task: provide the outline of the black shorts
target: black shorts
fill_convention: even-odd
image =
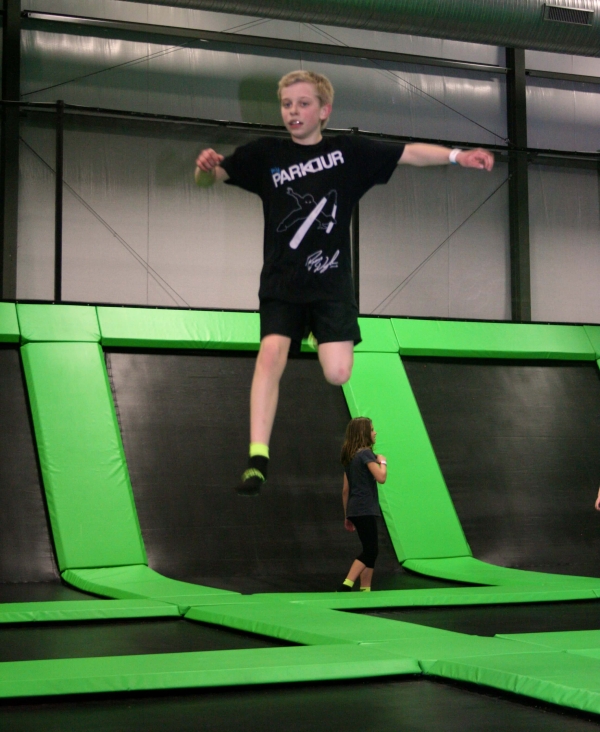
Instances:
[[[274,334],[286,336],[292,339],[290,354],[299,353],[302,339],[312,332],[319,343],[351,341],[356,345],[362,341],[358,322],[358,307],[353,303],[334,301],[319,301],[303,304],[292,303],[273,299],[267,299],[260,302],[261,341],[265,336]]]

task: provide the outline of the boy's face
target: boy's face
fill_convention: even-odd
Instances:
[[[322,105],[316,93],[314,85],[306,82],[298,82],[282,89],[281,98],[281,111],[284,124],[291,135],[294,142],[305,145],[318,143],[322,139],[321,130],[321,123],[328,118],[331,112],[331,104]]]

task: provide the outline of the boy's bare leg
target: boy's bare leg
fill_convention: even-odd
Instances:
[[[318,347],[318,354],[325,378],[330,383],[336,385],[341,385],[347,382],[351,375],[353,365],[354,345],[353,341],[344,341],[340,342],[332,342],[320,343]]]
[[[278,335],[268,335],[262,339],[255,366],[250,399],[250,438],[252,443],[269,444],[272,429],[277,408],[280,380],[286,365],[291,341],[289,337]]]
[[[255,366],[250,399],[250,453],[248,467],[242,476],[241,484],[236,489],[241,496],[257,496],[266,479],[269,460],[269,451],[268,447],[277,407],[279,391],[279,383],[286,365],[291,341],[289,337],[272,334],[262,339]]]

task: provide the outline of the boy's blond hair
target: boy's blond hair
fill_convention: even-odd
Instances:
[[[320,102],[321,106],[330,105],[333,103],[334,93],[333,87],[329,79],[325,76],[311,71],[297,70],[284,75],[280,80],[278,84],[278,97],[281,102],[281,99],[283,90],[288,87],[301,82],[308,83],[314,86],[316,94]],[[328,119],[326,119],[321,122],[322,129],[327,125]]]

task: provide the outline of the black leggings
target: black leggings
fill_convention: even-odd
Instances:
[[[348,517],[354,525],[356,529],[364,551],[356,558],[368,568],[373,570],[378,553],[378,533],[376,516],[371,515]]]

